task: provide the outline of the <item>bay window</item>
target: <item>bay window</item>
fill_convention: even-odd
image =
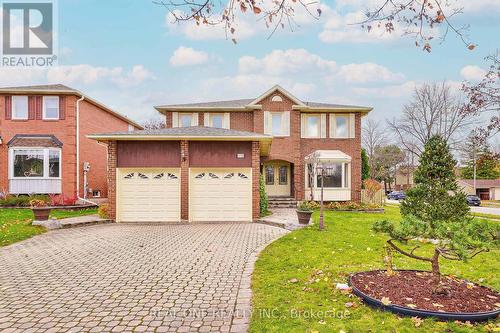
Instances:
[[[12,157],[11,158],[11,178],[38,178],[42,179],[55,178],[60,178],[61,172],[61,150],[52,148],[20,148],[11,150]]]
[[[334,188],[345,189],[350,188],[349,179],[349,173],[350,163],[331,163],[323,165],[325,169],[323,179],[323,188]],[[317,188],[321,188],[321,171],[316,169],[312,164],[308,164],[306,168],[307,173],[306,178],[307,180],[313,179],[313,187]],[[307,182],[308,187],[310,187],[310,181]],[[315,176],[311,177],[311,172]]]
[[[54,120],[59,119],[59,97],[57,96],[44,96],[43,99],[43,119],[50,120]]]
[[[21,120],[27,120],[28,118],[28,96],[12,96],[12,119]]]

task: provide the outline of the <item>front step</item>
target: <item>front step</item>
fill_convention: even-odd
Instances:
[[[297,206],[297,202],[294,198],[290,197],[269,197],[268,202],[269,208],[296,208]]]

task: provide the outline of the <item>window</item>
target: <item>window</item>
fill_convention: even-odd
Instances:
[[[179,126],[182,127],[188,127],[192,126],[193,115],[191,114],[180,114],[179,118]]]
[[[265,171],[266,176],[265,181],[266,179],[266,185],[274,185],[274,167],[272,166],[266,166]]]
[[[349,179],[349,173],[350,163],[333,163],[325,166],[329,171],[325,170],[325,174],[323,180],[323,184],[324,188],[350,188]],[[313,185],[317,188],[321,188],[321,173],[319,169],[316,173],[315,177],[311,177],[316,182]],[[308,163],[307,168],[307,185],[310,189],[310,183],[311,175],[314,171],[314,166]]]
[[[272,113],[271,119],[272,127],[272,135],[283,135],[282,126],[282,114],[280,113]]]
[[[60,178],[61,169],[60,154],[60,149],[36,148],[32,149],[14,149],[12,152],[12,176],[15,178]]]
[[[279,169],[279,185],[287,185],[288,183],[288,167],[286,166],[280,166]]]
[[[349,136],[349,132],[348,121],[349,120],[348,116],[342,115],[336,115],[335,118],[335,130],[334,137],[339,138],[346,138]]]
[[[59,119],[59,97],[57,96],[44,96],[43,99],[43,119]]]
[[[268,135],[279,136],[283,137],[284,136],[290,136],[290,111],[274,112],[264,111],[264,133]]]
[[[26,96],[12,96],[12,119],[20,119],[24,120],[28,119],[28,97]]]
[[[223,115],[221,114],[210,114],[210,126],[216,128],[223,128]]]
[[[60,151],[58,150],[49,150],[49,177],[51,178],[56,177],[56,178],[60,177]]]
[[[306,137],[310,137],[315,138],[320,137],[320,116],[318,115],[307,115],[305,118],[306,122],[305,129],[305,133]]]

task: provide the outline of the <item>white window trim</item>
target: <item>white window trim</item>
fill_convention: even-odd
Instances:
[[[28,120],[29,116],[29,101],[28,96],[24,96],[14,95],[16,96],[12,96],[11,107],[11,118],[14,120]],[[26,100],[27,109],[26,112],[26,117],[16,117],[16,104],[14,100],[20,98],[25,98]]]
[[[301,120],[303,123],[302,138],[306,138],[317,139],[322,138],[322,137],[321,133],[323,124],[322,123],[324,117],[321,116],[321,114],[302,114]],[[318,134],[317,136],[313,136],[309,135],[307,130],[308,128],[308,119],[313,117],[317,117],[318,119]]]
[[[42,108],[43,110],[42,115],[42,119],[45,120],[59,120],[60,116],[60,100],[59,96],[43,96],[42,103]],[[57,103],[58,107],[57,108],[58,110],[57,117],[52,118],[46,116],[46,99],[57,99]]]
[[[351,118],[349,114],[330,114],[330,132],[329,134],[331,138],[346,139],[350,138],[351,137],[350,132],[351,127],[350,124]],[[337,133],[337,118],[340,117],[346,118],[347,135],[343,136],[339,136]]]
[[[61,148],[55,148],[33,147],[13,147],[9,148],[8,157],[8,169],[9,179],[16,179],[33,180],[62,180],[62,152]],[[44,167],[43,171],[44,175],[43,177],[14,177],[14,150],[38,150],[43,151],[44,161]],[[59,177],[49,177],[49,151],[59,151]]]
[[[351,172],[352,174],[351,162],[336,162],[341,165],[342,170],[341,179],[341,187],[324,187],[325,190],[342,190],[351,189]],[[317,171],[315,166],[313,166],[313,175],[314,173],[313,182],[313,187],[319,189],[322,187],[318,183],[318,177]],[[306,163],[304,167],[305,167],[305,188],[310,190],[310,187],[307,186],[308,182],[308,166],[307,168],[308,163]],[[348,184],[345,184],[346,177],[345,176],[345,167],[346,163],[348,171],[347,178]]]
[[[290,111],[281,111],[277,112],[273,111],[264,111],[264,134],[271,135],[274,137],[290,137]],[[281,119],[281,134],[273,134],[273,128],[272,121],[273,115],[279,115]]]

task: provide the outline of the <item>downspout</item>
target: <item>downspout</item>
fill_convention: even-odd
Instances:
[[[80,150],[79,152],[80,144],[80,140],[79,142],[80,136],[79,124],[80,110],[80,102],[82,102],[85,98],[86,97],[82,94],[80,99],[77,100],[76,105],[76,181],[77,199],[90,204],[95,205],[97,205],[95,203],[88,200],[80,197],[80,191],[79,193],[80,185]]]

